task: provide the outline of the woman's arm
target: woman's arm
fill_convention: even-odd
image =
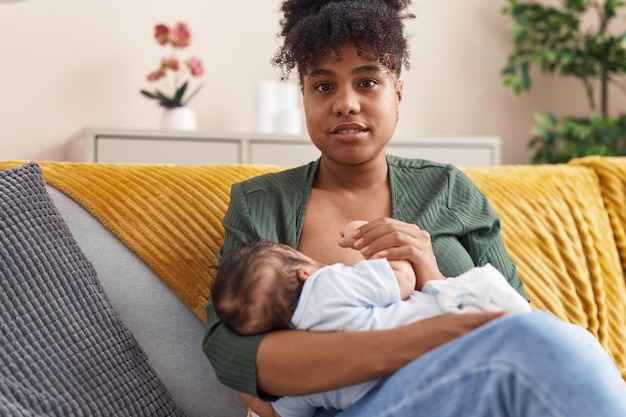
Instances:
[[[453,169],[449,171],[450,184],[448,194],[448,207],[452,215],[467,229],[458,239],[474,261],[476,266],[482,266],[489,262],[504,275],[508,281],[524,298],[529,299],[524,291],[523,283],[517,273],[515,265],[507,251],[501,233],[500,219],[491,206],[487,198],[466,174],[457,169]]]
[[[450,314],[433,317],[394,329],[362,332],[311,332],[292,330],[274,332],[265,336],[261,342],[257,354],[257,382],[260,390],[278,396],[306,394],[338,388],[372,379],[389,375],[427,352],[461,336],[502,315],[502,313],[459,314]]]
[[[420,356],[498,317],[502,313],[458,314],[442,315],[390,330],[359,332],[312,332],[293,330],[280,331],[261,336],[237,336],[219,322],[210,302],[207,308],[208,321],[202,348],[210,360],[220,381],[231,388],[265,399],[288,395],[301,395],[338,388],[376,378],[389,375]]]

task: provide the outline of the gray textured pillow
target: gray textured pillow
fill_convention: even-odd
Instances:
[[[40,169],[35,163],[0,172],[0,416],[183,416],[182,412],[173,402],[167,390],[148,363],[145,355],[128,329],[116,316],[99,283],[92,265],[84,256],[47,193]]]

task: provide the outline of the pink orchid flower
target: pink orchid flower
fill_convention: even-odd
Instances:
[[[187,65],[190,70],[191,74],[194,76],[200,76],[204,73],[204,69],[202,65],[202,63],[200,59],[196,57],[192,57],[187,61]]]
[[[168,57],[170,58],[163,58],[162,61],[162,66],[163,70],[167,69],[168,68],[174,71],[178,71],[179,67],[179,62],[177,58],[173,57]]]
[[[155,71],[154,71],[147,75],[147,80],[153,82],[151,81],[156,81],[164,77],[165,77],[166,74],[164,70],[163,69],[159,69]]]
[[[163,24],[157,24],[155,27],[155,35],[154,35],[157,41],[160,45],[164,45],[168,42],[169,38],[169,30],[167,26]]]
[[[190,43],[191,37],[189,29],[185,23],[179,22],[172,28],[170,32],[169,39],[171,43],[174,47],[182,48],[187,47]]]
[[[173,48],[168,55],[161,58],[161,63],[158,69],[147,75],[147,80],[152,82],[164,79],[162,87],[149,91],[141,88],[140,93],[144,96],[157,101],[162,107],[171,108],[184,106],[195,96],[202,86],[202,84],[187,92],[190,82],[189,77],[199,77],[205,72],[201,60],[193,55],[184,61],[179,57],[180,51],[190,45],[191,36],[188,26],[182,22],[178,22],[171,28],[163,24],[156,24],[154,36],[159,45]]]

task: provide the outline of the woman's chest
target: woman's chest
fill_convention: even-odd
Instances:
[[[369,221],[377,218],[391,215],[391,204],[388,196],[382,195],[375,198],[371,196],[361,199],[354,196],[340,196],[314,189],[311,193],[304,219],[298,247],[300,251],[324,263],[329,264],[341,262],[345,264],[352,265],[365,258],[359,252],[353,249],[340,247],[338,243],[341,228],[347,223],[354,220],[364,220]]]

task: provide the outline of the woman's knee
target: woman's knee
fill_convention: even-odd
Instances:
[[[525,341],[524,345],[532,344],[535,347],[554,347],[578,345],[580,343],[595,343],[593,336],[585,329],[579,326],[563,321],[548,313],[539,311],[534,312],[508,315],[499,320],[495,325],[504,327],[504,331],[513,336],[506,339],[513,343],[521,339]]]
[[[581,327],[561,320],[548,313],[538,312],[517,314],[504,317],[500,322],[494,325],[501,327],[504,334],[501,341],[501,351],[503,355],[509,355],[511,361],[521,368],[527,371],[533,368],[540,368],[540,373],[544,375],[552,370],[559,373],[568,372],[582,373],[591,371],[595,372],[600,368],[616,368],[606,352],[595,337],[588,331]]]

